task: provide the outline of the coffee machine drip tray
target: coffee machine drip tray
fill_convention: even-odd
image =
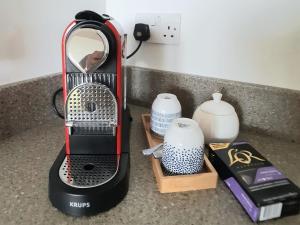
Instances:
[[[119,155],[67,155],[64,160],[60,167],[59,172],[59,176],[62,181],[66,184],[73,187],[80,188],[90,188],[102,185],[106,183],[112,179],[116,174],[118,170],[119,164]]]

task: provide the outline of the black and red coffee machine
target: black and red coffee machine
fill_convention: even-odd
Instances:
[[[65,213],[74,216],[92,215],[112,208],[124,198],[128,190],[129,178],[129,146],[130,114],[126,104],[126,75],[124,65],[126,58],[126,36],[122,33],[114,20],[106,15],[99,15],[91,11],[82,11],[75,16],[75,20],[71,22],[65,30],[62,41],[62,62],[63,70],[62,74],[65,115],[65,144],[50,170],[49,177],[49,197],[52,205]]]

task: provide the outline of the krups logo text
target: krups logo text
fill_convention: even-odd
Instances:
[[[266,161],[263,159],[253,155],[250,151],[244,150],[237,151],[239,150],[237,149],[231,149],[228,151],[228,155],[230,160],[230,166],[234,165],[236,163],[250,164],[252,159],[252,158],[261,161]]]
[[[89,208],[90,207],[90,203],[88,202],[70,202],[70,207],[83,208]]]

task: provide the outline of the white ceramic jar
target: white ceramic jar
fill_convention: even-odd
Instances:
[[[181,117],[181,106],[176,96],[176,95],[168,93],[162,93],[158,95],[157,96],[152,105],[151,114],[151,119],[150,126],[152,131],[160,136],[164,136],[167,129],[173,120]]]
[[[195,111],[193,117],[194,120],[197,121],[202,130],[204,134],[205,139],[205,143],[222,142],[231,142],[235,140],[238,135],[239,131],[239,120],[236,112],[233,106],[226,102],[221,100],[223,94],[219,93],[215,93],[211,96],[213,96],[213,100],[207,101],[200,105]]]
[[[180,118],[173,120],[170,126],[165,135],[164,140],[162,156],[162,163],[165,168],[169,171],[173,173],[180,174],[189,174],[196,173],[202,170],[203,166],[204,158],[204,137],[202,132],[199,126],[194,120],[186,118]]]

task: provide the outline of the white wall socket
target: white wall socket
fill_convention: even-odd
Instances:
[[[149,25],[150,29],[150,38],[147,42],[153,43],[166,44],[179,44],[180,40],[180,34],[181,16],[180,14],[170,13],[165,14],[153,13],[141,13],[136,15],[136,18],[135,22],[138,23],[144,23]]]

